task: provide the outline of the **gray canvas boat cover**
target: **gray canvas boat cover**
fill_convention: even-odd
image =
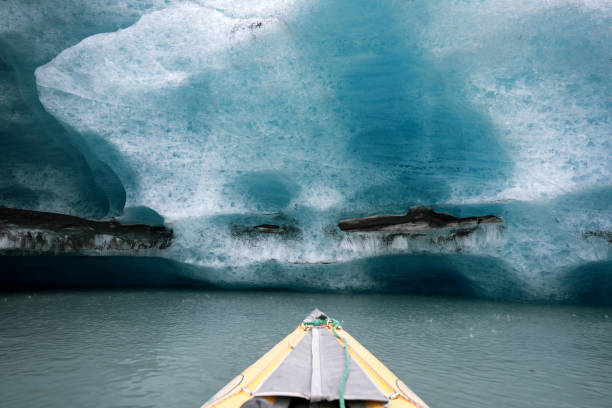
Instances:
[[[275,370],[260,386],[254,393],[254,396],[282,396],[303,398],[313,402],[338,400],[340,382],[345,369],[345,354],[343,346],[325,327],[312,327],[301,339]],[[344,391],[344,400],[380,401],[385,403],[388,399],[363,370],[354,359],[350,357],[350,368]],[[305,320],[314,320],[321,314],[317,309]]]

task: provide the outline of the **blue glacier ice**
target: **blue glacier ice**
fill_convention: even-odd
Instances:
[[[345,1],[292,0],[108,1],[37,1],[7,0],[0,7],[0,82],[1,148],[0,205],[59,212],[97,218],[123,215],[124,219],[163,219],[175,232],[175,242],[165,255],[191,280],[229,287],[287,287],[307,290],[468,292],[487,297],[551,300],[610,296],[612,193],[612,6],[605,0],[558,0],[539,2],[525,0]],[[449,245],[397,239],[387,246],[378,235],[355,237],[336,230],[338,219],[384,213],[403,213],[413,205],[426,205],[460,217],[493,213],[505,218],[504,228],[488,227]],[[236,226],[283,222],[300,231],[293,236],[237,234]]]

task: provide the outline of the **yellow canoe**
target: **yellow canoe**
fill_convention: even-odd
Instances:
[[[373,355],[341,327],[338,321],[315,309],[297,328],[257,361],[236,377],[212,397],[202,408],[335,408],[429,408],[426,404]]]

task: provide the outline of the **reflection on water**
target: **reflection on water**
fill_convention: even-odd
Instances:
[[[432,407],[609,407],[612,400],[612,310],[603,308],[509,304],[452,298],[391,295],[341,295],[264,292],[176,291],[2,293],[0,297],[0,392],[3,407],[64,406],[197,407],[294,328],[311,309],[318,307],[344,323],[344,327],[386,364]]]

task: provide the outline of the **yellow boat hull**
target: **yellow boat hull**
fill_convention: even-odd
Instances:
[[[258,360],[231,381],[202,406],[202,408],[239,408],[244,403],[253,397],[254,393],[266,378],[271,374],[312,327],[302,324],[298,327]],[[337,333],[347,339],[349,354],[388,398],[388,403],[369,401],[365,402],[367,408],[384,407],[388,408],[428,408],[428,406],[394,374],[372,354],[348,333],[340,328],[336,328]],[[273,404],[275,397],[263,397]],[[332,327],[324,327],[331,333]],[[343,340],[337,339],[343,346]]]

